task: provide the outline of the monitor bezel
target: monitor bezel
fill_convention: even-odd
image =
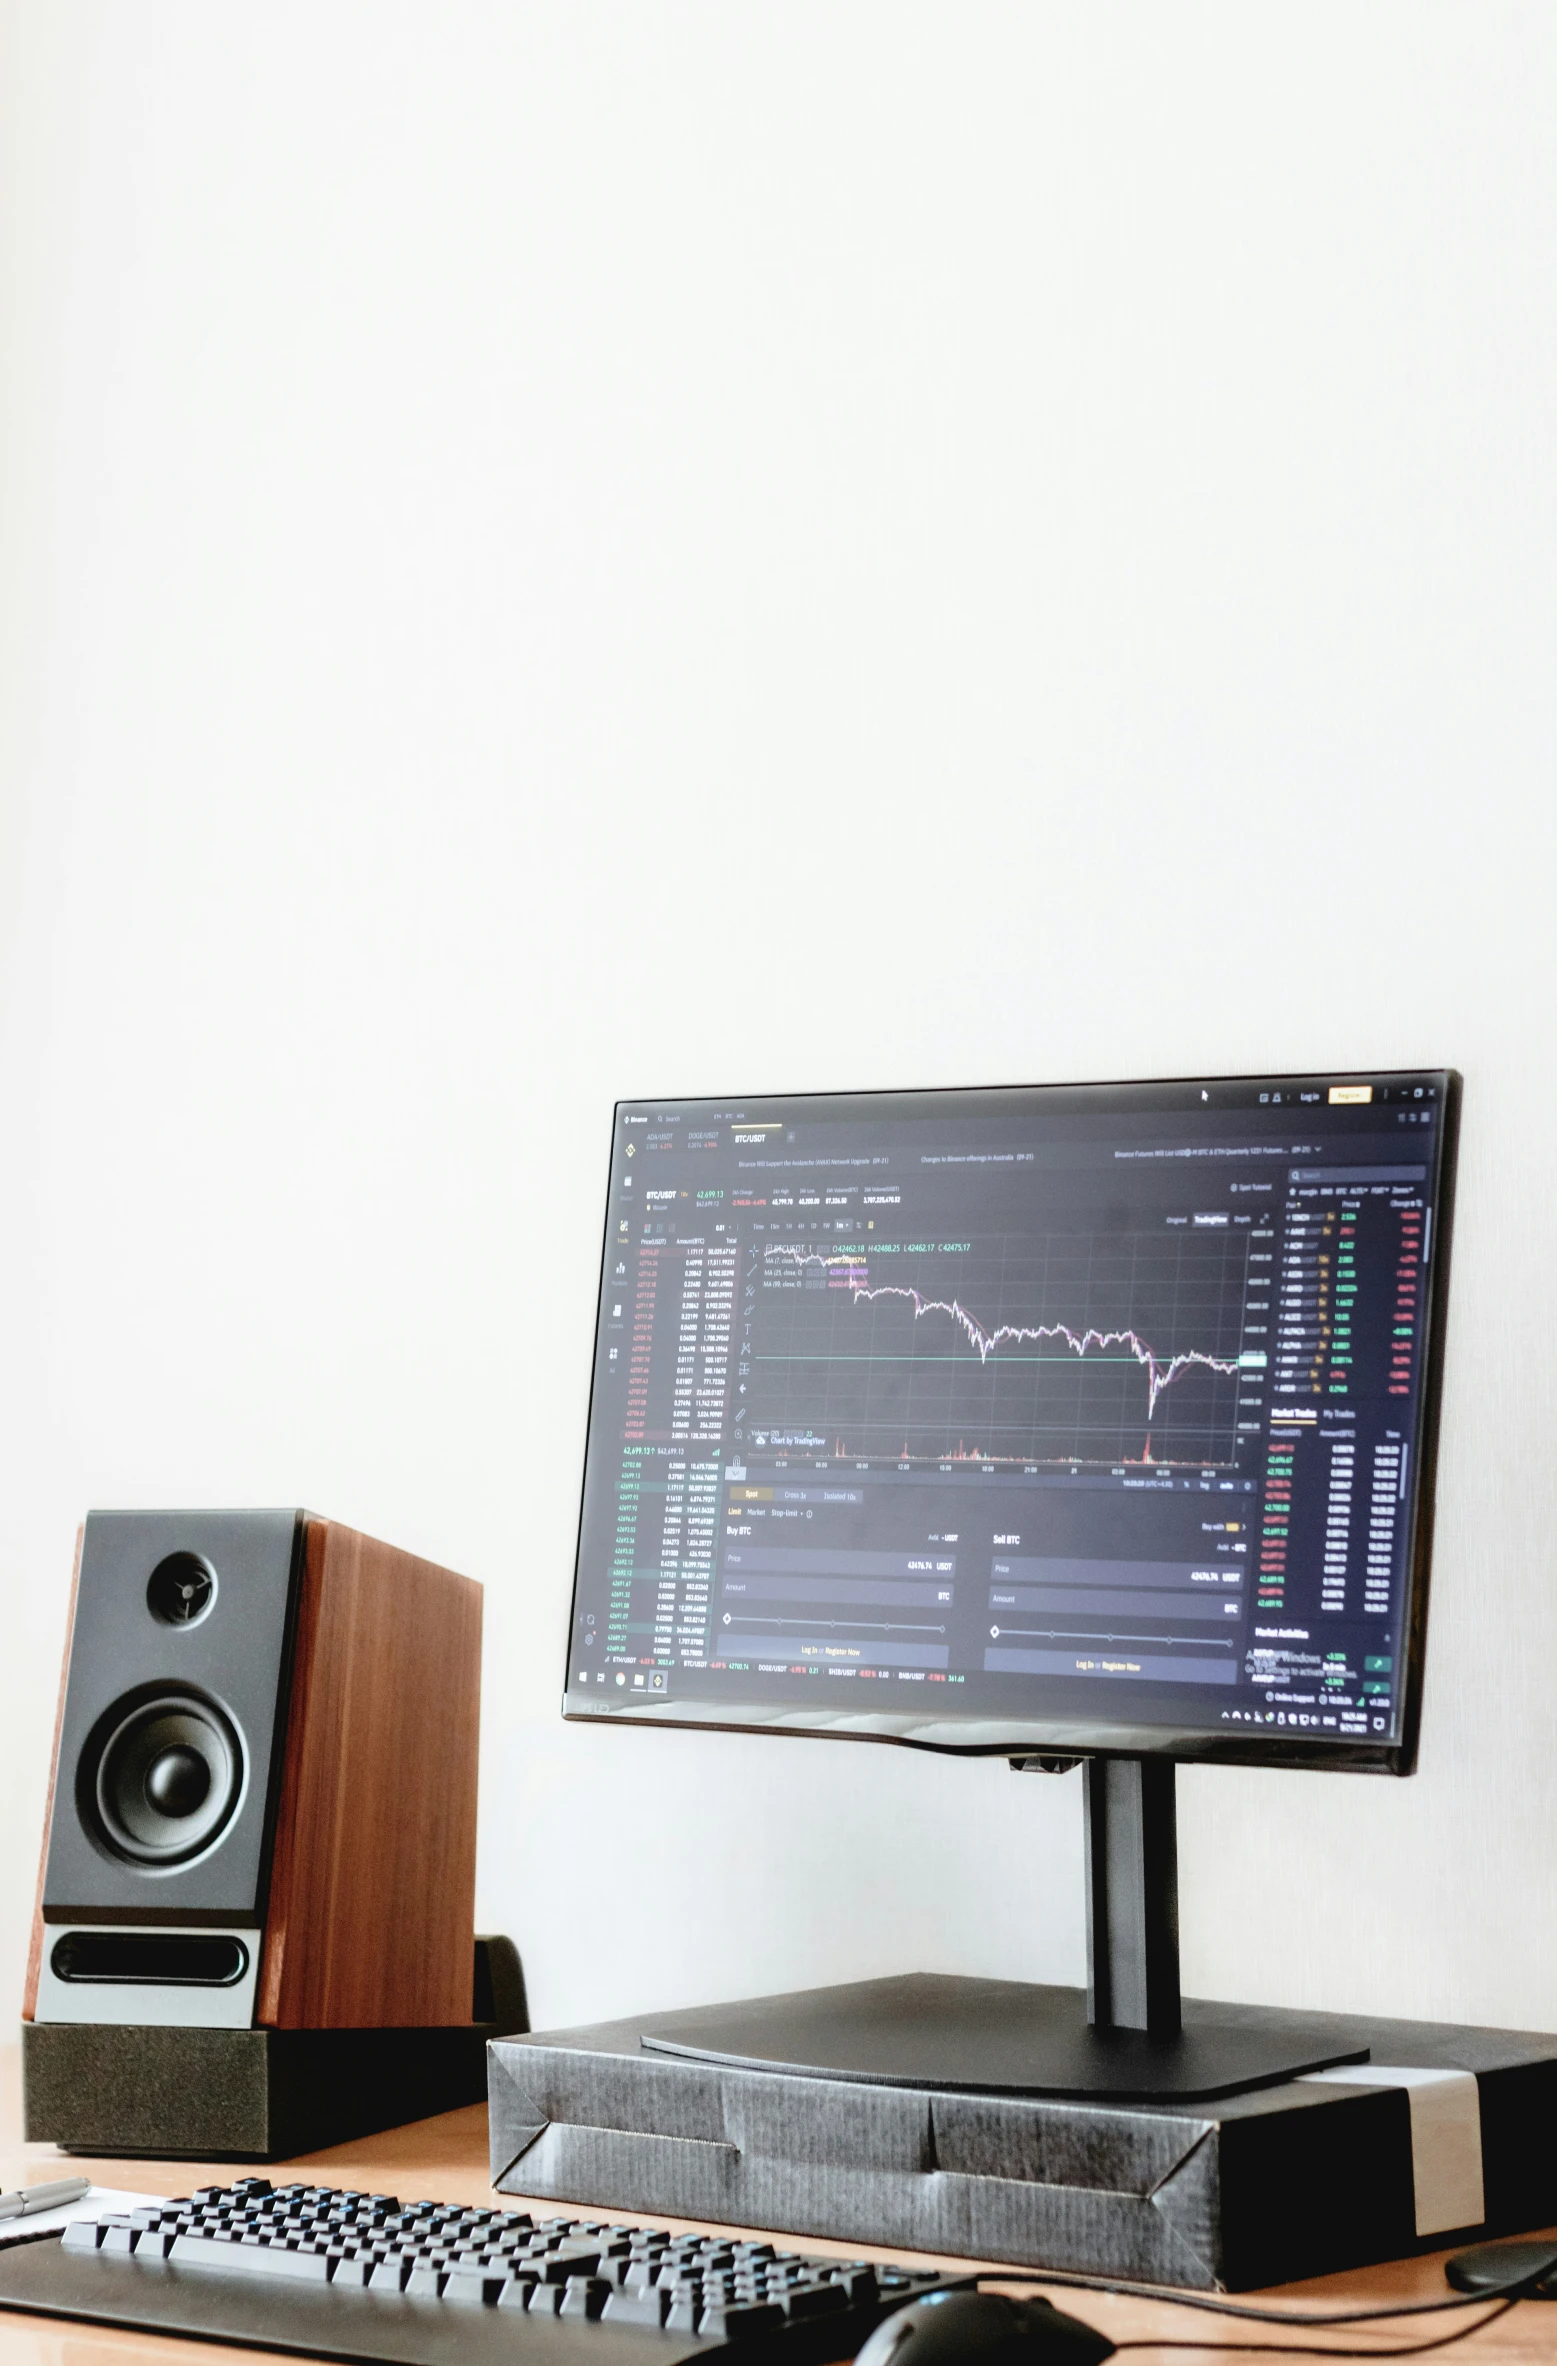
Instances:
[[[1064,1083],[818,1091],[635,1095],[614,1103],[594,1340],[597,1344],[611,1242],[611,1176],[622,1109],[668,1106],[954,1098],[971,1094],[1148,1090],[1309,1089],[1430,1079],[1440,1085],[1442,1117],[1437,1131],[1434,1218],[1409,1558],[1410,1590],[1400,1737],[1397,1741],[1319,1741],[1281,1728],[1253,1735],[1132,1724],[1117,1717],[999,1721],[1000,1733],[962,1738],[924,1730],[924,1719],[803,1720],[781,1702],[735,1717],[722,1705],[670,1700],[584,1703],[566,1687],[580,1582],[584,1506],[597,1374],[597,1346],[592,1344],[576,1549],[565,1646],[562,1716],[569,1723],[876,1743],[954,1757],[1025,1759],[1136,1758],[1405,1776],[1415,1772],[1419,1744],[1460,1116],[1463,1076],[1453,1068],[1399,1066],[1383,1069],[1068,1081]]]

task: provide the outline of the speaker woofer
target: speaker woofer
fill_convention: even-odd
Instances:
[[[110,1851],[129,1862],[156,1867],[177,1865],[204,1851],[215,1841],[237,1807],[243,1785],[243,1753],[236,1727],[214,1704],[190,1693],[170,1693],[109,1712],[106,1735],[85,1766],[100,1835]]]

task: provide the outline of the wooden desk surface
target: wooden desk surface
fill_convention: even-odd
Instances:
[[[393,2191],[404,2201],[439,2198],[480,2206],[526,2207],[524,2197],[497,2196],[488,2183],[485,2107],[476,2106],[322,2152],[265,2172],[281,2183],[298,2170],[321,2182]],[[241,2166],[67,2158],[48,2146],[21,2143],[19,2048],[0,2049],[0,2191],[79,2170],[104,2185],[175,2196],[204,2183],[227,2183],[246,2172]],[[221,2346],[0,2313],[0,2366],[186,2366],[258,2355]],[[1049,2290],[1057,2305],[1099,2327],[1113,2339],[1197,2344],[1162,2353],[1189,2366],[1205,2366],[1240,2340],[1238,2325],[1167,2304],[1054,2285]],[[1441,2252],[1430,2256],[1282,2288],[1280,2305],[1317,2311],[1445,2297]],[[1557,2303],[1525,2302],[1483,2333],[1473,2333],[1446,2355],[1472,2366],[1512,2366],[1557,2360]],[[1458,2318],[1438,2318],[1339,2331],[1330,2339],[1336,2346],[1384,2350],[1451,2331]],[[788,2244],[819,2253],[856,2256],[863,2246],[788,2236]],[[882,2250],[872,2255],[960,2269],[983,2263]],[[1247,2338],[1262,2343],[1297,2343],[1302,2335],[1251,2325]],[[564,2206],[549,2198],[534,2204],[538,2215],[555,2217]],[[641,2221],[679,2228],[697,2223],[649,2215]],[[612,2219],[630,2224],[638,2214],[612,2209]]]

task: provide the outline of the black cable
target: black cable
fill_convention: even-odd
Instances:
[[[1394,2359],[1418,2357],[1460,2341],[1501,2319],[1517,2305],[1518,2294],[1499,2300],[1488,2315],[1428,2341],[1385,2348],[1368,2348],[1298,2343],[1208,2343],[1167,2339],[1132,2338],[1115,2344],[1115,2353],[1131,2350],[1190,2350],[1202,2354],[1212,2351],[1239,2356],[1265,2354],[1288,2357],[1296,2356],[1331,2357],[1341,2359]]]
[[[1323,2315],[1269,2309],[1202,2294],[1058,2272],[1042,2274],[1020,2270],[987,2269],[979,2281],[1049,2285],[1073,2285],[1121,2297],[1150,2300],[1263,2324],[1309,2330],[1351,2326],[1464,2309],[1490,2301],[1513,2302],[1527,2295],[1557,2269],[1557,2248],[1554,2244],[1552,2259],[1519,2277],[1479,2292],[1429,2301]],[[1384,2356],[1392,2353],[1372,2351],[1362,2354]]]

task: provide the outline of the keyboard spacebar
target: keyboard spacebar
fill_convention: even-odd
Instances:
[[[251,2244],[209,2240],[191,2235],[179,2235],[168,2254],[169,2265],[207,2267],[226,2273],[252,2274],[264,2279],[323,2285],[329,2282],[330,2261],[326,2255]]]

